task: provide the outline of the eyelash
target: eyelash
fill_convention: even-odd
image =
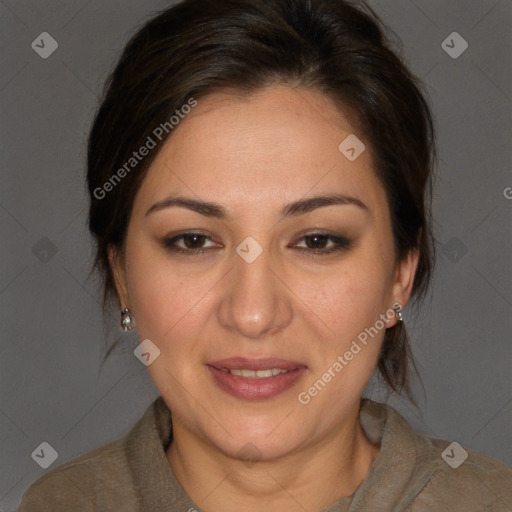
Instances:
[[[325,237],[326,241],[332,241],[335,245],[327,249],[317,249],[299,248],[300,251],[322,256],[342,251],[348,250],[351,246],[352,242],[346,238],[333,235],[321,232],[314,232],[302,236],[299,241],[307,238],[320,237]],[[175,253],[183,254],[189,256],[194,256],[204,254],[205,249],[186,249],[173,245],[178,241],[189,235],[203,237],[207,240],[212,240],[207,236],[198,232],[185,232],[165,240],[163,244],[168,251]]]

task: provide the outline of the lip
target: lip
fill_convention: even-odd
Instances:
[[[293,370],[297,368],[307,368],[305,364],[299,362],[275,358],[268,358],[252,359],[240,357],[233,357],[235,358],[230,358],[207,363],[208,365],[218,369],[226,368],[229,369],[239,369],[262,370],[272,368],[278,368],[288,370]]]
[[[247,400],[262,400],[271,398],[291,388],[307,371],[307,366],[299,362],[274,358],[251,359],[237,357],[210,362],[206,366],[219,388],[235,397]],[[253,371],[276,368],[287,370],[287,373],[277,375],[263,379],[249,378],[233,375],[222,369],[249,369]]]

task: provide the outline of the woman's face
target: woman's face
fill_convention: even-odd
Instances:
[[[324,441],[357,416],[361,394],[375,367],[386,328],[397,322],[390,310],[395,302],[407,303],[417,258],[411,256],[399,265],[395,262],[389,210],[383,188],[373,171],[369,145],[357,156],[362,147],[353,137],[339,147],[355,130],[326,97],[310,90],[271,86],[245,99],[219,92],[200,99],[197,106],[182,120],[153,163],[136,197],[127,235],[124,257],[112,258],[120,297],[133,313],[141,341],[149,338],[161,353],[148,367],[153,381],[173,413],[174,422],[229,456],[273,459]]]

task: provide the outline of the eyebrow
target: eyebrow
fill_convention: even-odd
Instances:
[[[281,212],[282,217],[296,217],[310,212],[318,208],[336,205],[353,205],[369,213],[368,207],[360,200],[354,197],[340,194],[332,194],[328,195],[321,195],[299,200],[285,205]],[[216,203],[190,198],[177,196],[175,197],[168,197],[154,204],[147,210],[146,215],[172,207],[179,207],[188,209],[198,213],[204,216],[217,218],[223,220],[229,220],[232,218],[224,207]]]

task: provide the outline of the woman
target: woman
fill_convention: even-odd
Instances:
[[[453,443],[418,435],[392,407],[361,398],[364,389],[375,368],[393,391],[408,390],[408,343],[401,310],[412,299],[421,299],[427,289],[432,269],[430,206],[431,170],[435,151],[432,116],[416,80],[389,47],[377,18],[367,6],[339,0],[186,0],[146,23],[128,44],[112,76],[90,134],[88,153],[88,185],[91,198],[89,226],[97,242],[96,265],[105,278],[105,299],[116,298],[124,331],[136,328],[141,343],[135,353],[146,366],[161,395],[126,436],[52,470],[32,485],[25,495],[20,510],[225,511],[353,511],[510,510],[512,506],[512,469]]]

